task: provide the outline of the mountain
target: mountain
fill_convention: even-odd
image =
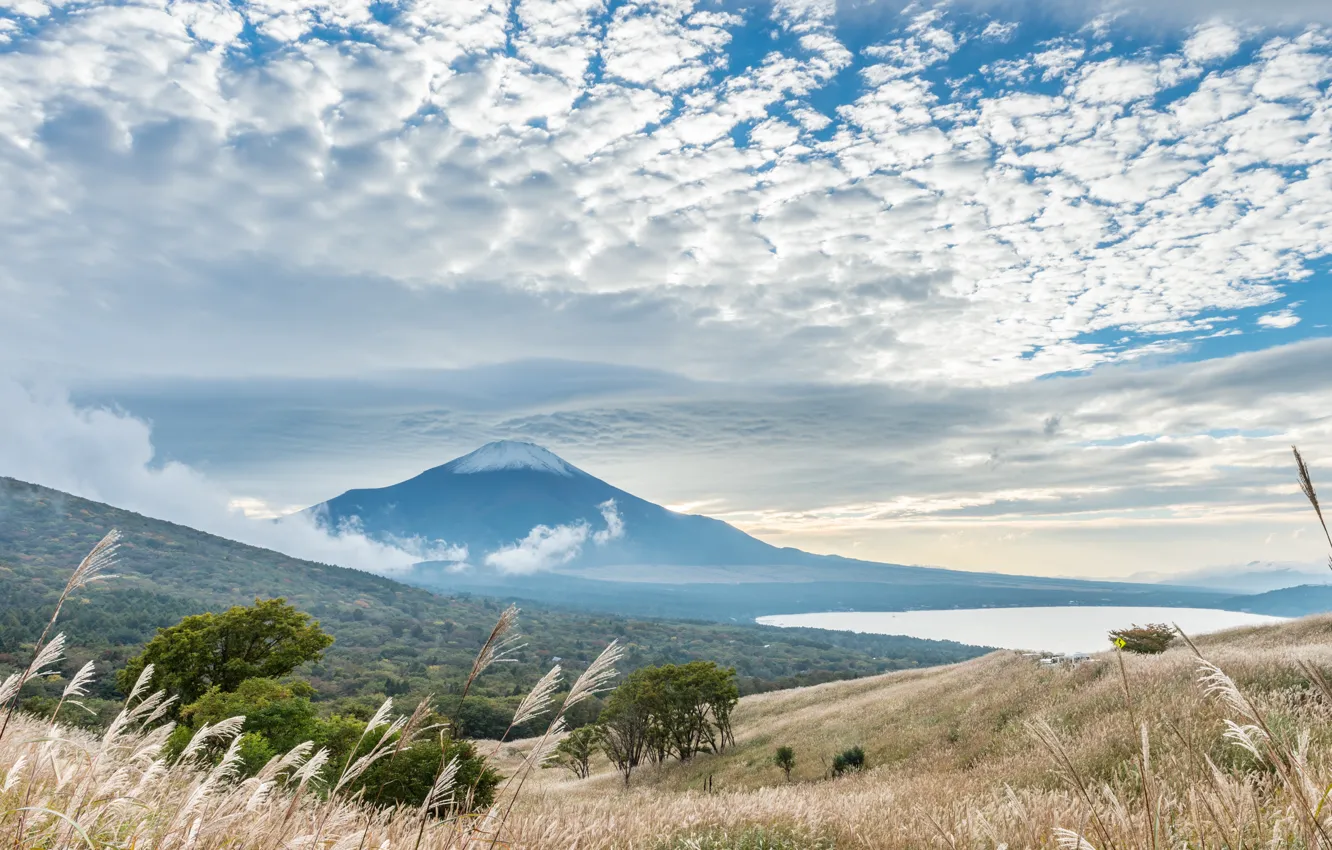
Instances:
[[[324,698],[369,701],[372,709],[388,693],[412,702],[421,695],[455,693],[507,599],[439,595],[372,573],[302,560],[21,481],[0,476],[0,676],[26,662],[31,643],[39,635],[71,570],[98,540],[114,527],[124,534],[116,578],[80,591],[64,608],[59,627],[71,639],[71,660],[97,659],[101,695],[115,700],[114,677],[108,675],[160,627],[172,625],[184,616],[280,595],[316,617],[335,640],[323,662],[301,672]],[[768,626],[645,620],[524,603],[519,625],[524,644],[506,664],[495,665],[476,685],[479,694],[501,700],[526,692],[558,656],[574,672],[615,638],[627,646],[624,668],[703,659],[737,667],[743,689],[750,692],[957,661],[986,651],[954,642]]]
[[[1326,565],[1315,563],[1254,561],[1240,565],[1217,566],[1173,574],[1141,573],[1130,576],[1129,580],[1201,587],[1238,594],[1256,594],[1304,585],[1332,585],[1332,572]]]
[[[352,522],[371,536],[389,540],[420,538],[467,546],[468,563],[420,563],[404,580],[434,589],[508,595],[573,607],[646,616],[747,620],[765,614],[836,610],[888,610],[1037,605],[1149,605],[1217,607],[1232,594],[1186,587],[1002,575],[868,562],[772,546],[716,519],[674,512],[608,484],[531,442],[499,441],[393,486],[352,490],[308,510],[333,527]]]
[[[1332,585],[1320,583],[1315,585],[1304,585],[1281,588],[1262,593],[1238,596],[1225,602],[1223,607],[1254,613],[1291,617],[1300,617],[1312,614],[1332,611]]]
[[[351,490],[311,509],[332,526],[354,520],[368,533],[381,539],[418,537],[467,547],[474,564],[482,565],[486,556],[526,539],[536,527],[586,529],[588,541],[557,566],[572,568],[631,566],[747,566],[807,561],[811,556],[796,550],[773,547],[717,519],[673,512],[617,488],[589,474],[538,445],[514,441],[498,441],[403,482],[383,488]],[[615,537],[605,515],[610,502],[626,533]],[[600,530],[602,542],[589,539]]]

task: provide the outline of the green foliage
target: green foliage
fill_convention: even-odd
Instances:
[[[584,726],[567,734],[555,748],[555,763],[567,769],[580,779],[586,779],[590,773],[590,761],[596,751],[601,735],[600,729],[595,726]]]
[[[275,749],[269,739],[263,735],[255,732],[246,732],[240,738],[240,755],[243,773],[248,776],[255,773],[281,752]]]
[[[317,709],[310,700],[314,690],[304,681],[281,683],[269,678],[256,678],[243,681],[235,691],[226,692],[216,685],[194,702],[183,707],[180,712],[182,727],[191,733],[206,724],[213,725],[230,717],[245,716],[245,733],[258,736],[268,742],[274,752],[286,752],[304,741],[324,742],[330,738],[330,727],[319,718]],[[245,765],[248,773],[256,771],[263,764],[253,764],[247,760]]]
[[[773,761],[776,766],[783,771],[786,780],[789,782],[791,773],[795,766],[796,762],[794,748],[784,745],[778,747],[775,752]]]
[[[272,758],[306,741],[329,750],[330,758],[322,773],[325,787],[334,783],[344,766],[365,754],[378,738],[364,735],[366,720],[339,714],[321,718],[308,697],[314,691],[303,681],[283,683],[261,677],[242,682],[234,692],[223,692],[217,686],[181,710],[182,723],[173,731],[165,750],[169,759],[177,756],[200,727],[236,716],[246,716],[241,742],[242,776],[252,776]],[[421,805],[439,769],[442,759],[459,758],[456,800],[449,808],[466,811],[489,805],[501,778],[476,751],[470,742],[443,739],[417,741],[380,760],[350,785],[353,791],[362,788],[366,799],[378,805]]]
[[[469,695],[467,699],[459,708],[454,717],[457,736],[467,738],[499,740],[505,733],[514,717],[514,707],[509,701]],[[546,720],[539,717],[513,728],[509,735],[511,739],[530,737],[545,729]]]
[[[417,807],[422,806],[442,764],[457,757],[459,765],[455,780],[453,802],[440,808],[435,814],[450,812],[470,812],[488,808],[494,800],[495,791],[503,777],[487,765],[485,758],[477,753],[474,745],[468,741],[445,739],[419,741],[377,761],[351,785],[354,790],[362,790],[365,799],[380,806],[405,805]]]
[[[1164,652],[1175,638],[1175,632],[1173,626],[1158,623],[1142,626],[1134,625],[1130,628],[1109,631],[1109,642],[1128,652],[1143,654],[1155,654]]]
[[[653,721],[648,703],[647,679],[637,671],[632,674],[612,692],[598,721],[599,744],[607,757],[622,775],[626,786],[630,781],[633,769],[639,765],[647,752],[653,731]]]
[[[734,668],[721,668],[713,662],[695,661],[688,664],[643,668],[633,672],[611,694],[599,721],[603,750],[622,773],[628,784],[632,770],[647,756],[659,763],[672,757],[685,762],[701,751],[720,752],[733,741],[730,714],[739,697]]]
[[[245,680],[261,677],[270,678],[286,675],[302,664],[319,659],[333,640],[311,617],[279,599],[255,600],[253,606],[235,606],[220,614],[207,613],[186,617],[179,624],[161,630],[118,675],[120,690],[128,692],[148,664],[153,664],[152,689],[164,689],[188,704],[213,687],[223,692],[235,691]]]
[[[862,770],[866,767],[866,758],[863,748],[857,745],[835,755],[833,760],[832,771],[834,775],[839,776],[851,772],[856,772]]]

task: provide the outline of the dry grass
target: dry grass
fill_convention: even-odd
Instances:
[[[1279,836],[1278,846],[1324,846],[1301,820],[1299,796],[1284,787],[1274,766],[1225,738],[1227,717],[1244,722],[1223,700],[1204,693],[1199,659],[1186,645],[1159,656],[1124,657],[1130,691],[1127,699],[1116,656],[1108,652],[1076,670],[1050,670],[1006,651],[950,667],[759,695],[742,700],[734,716],[738,746],[722,756],[699,756],[692,763],[645,770],[638,786],[623,792],[608,766],[581,782],[548,770],[509,823],[515,842],[526,847],[638,848],[689,847],[689,836],[740,835],[755,827],[847,848],[987,847],[1056,847],[1060,828],[1082,834],[1093,847],[1255,846]],[[1332,701],[1311,683],[1297,662],[1332,668],[1332,616],[1318,616],[1275,627],[1236,630],[1198,641],[1198,649],[1235,679],[1278,739],[1277,759],[1294,757],[1303,729],[1310,737],[1299,780],[1313,806],[1332,782]],[[826,758],[852,744],[864,745],[872,769],[858,776],[825,781]],[[770,755],[782,743],[797,750],[796,781],[788,785]],[[1148,726],[1147,791],[1144,795],[1141,727]],[[1039,742],[1047,727],[1054,751]],[[699,790],[712,775],[714,794]]]
[[[627,792],[606,765],[586,781],[566,780],[562,770],[529,770],[550,747],[551,738],[499,746],[494,759],[508,776],[532,775],[520,794],[514,781],[490,817],[442,822],[405,809],[378,812],[312,783],[308,752],[270,765],[258,777],[237,782],[227,761],[164,763],[159,754],[165,734],[136,699],[116,727],[98,738],[18,713],[0,743],[0,842],[12,847],[181,848],[412,848],[442,848],[504,846],[540,848],[779,848],[1056,847],[1064,829],[1085,836],[1092,847],[1250,847],[1277,837],[1279,846],[1325,846],[1319,830],[1332,828],[1318,801],[1332,782],[1332,702],[1298,663],[1332,670],[1332,617],[1322,615],[1275,627],[1239,630],[1198,640],[1198,650],[1236,681],[1250,708],[1233,706],[1233,694],[1207,695],[1198,679],[1207,672],[1186,645],[1157,656],[1126,656],[1127,697],[1114,654],[1073,670],[1051,670],[1004,651],[955,666],[760,695],[742,700],[734,716],[738,745],[724,754],[643,771],[643,779]],[[864,745],[872,769],[861,775],[825,781],[822,758],[853,744]],[[1251,752],[1226,737],[1226,720],[1255,727],[1246,711],[1262,719],[1274,743]],[[770,760],[773,749],[784,743],[795,747],[798,763],[790,785]],[[1138,723],[1147,726],[1149,751],[1144,761]],[[217,738],[226,745],[236,730],[222,729]],[[698,790],[711,775],[715,793]]]
[[[0,685],[0,844],[18,848],[273,848],[334,850],[511,847],[556,850],[794,850],[806,848],[1052,848],[1122,850],[1145,848],[1332,848],[1332,614],[1275,626],[1234,630],[1186,643],[1157,656],[1102,655],[1074,669],[1046,669],[1015,653],[999,652],[961,664],[744,698],[732,716],[737,744],[724,753],[640,771],[631,789],[604,763],[588,780],[570,780],[562,770],[538,770],[559,735],[561,708],[543,737],[496,746],[493,759],[510,778],[493,809],[473,818],[439,820],[412,809],[375,810],[343,792],[346,777],[329,788],[315,785],[321,757],[306,748],[273,761],[251,780],[235,778],[236,722],[225,722],[206,734],[229,750],[219,765],[187,757],[169,764],[159,756],[169,728],[158,724],[162,696],[135,695],[112,728],[98,738],[11,710],[23,680],[50,671],[62,639],[41,642],[28,669]],[[854,744],[866,749],[869,771],[827,779],[831,755]],[[511,615],[506,612],[472,673],[472,680],[506,649]],[[576,682],[571,693],[586,696],[607,683],[614,650]],[[551,677],[538,685],[519,713],[543,713],[556,688]],[[392,749],[388,731],[411,723],[384,706],[375,753]],[[796,749],[795,781],[787,783],[770,758],[779,744]],[[1318,499],[1301,460],[1300,484],[1315,507]],[[439,774],[438,795],[453,794],[447,767]],[[76,677],[65,692],[73,700],[81,688]]]
[[[435,817],[468,790],[455,787],[456,759],[441,766],[431,791],[420,807],[376,808],[351,791],[355,779],[377,760],[391,757],[422,731],[423,709],[406,716],[395,714],[388,699],[366,725],[357,753],[329,777],[329,754],[307,743],[266,763],[253,777],[241,779],[240,747],[243,716],[200,728],[179,756],[169,761],[162,753],[175,725],[166,721],[172,700],[162,693],[145,693],[153,668],[146,668],[120,714],[100,736],[72,729],[57,722],[61,708],[81,697],[91,678],[91,664],[68,681],[60,704],[50,718],[33,717],[15,709],[25,683],[55,673],[65,643],[62,634],[46,640],[61,611],[58,604],[26,667],[0,682],[0,845],[12,848],[93,848],[221,850],[225,848],[351,850],[401,848],[424,850],[508,847],[505,822],[525,782],[550,753],[561,732],[565,710],[607,687],[622,650],[613,642],[572,685],[562,704],[552,704],[562,673],[556,665],[522,703],[515,723],[546,715],[551,718],[544,736],[526,745],[490,810],[469,816]],[[113,561],[118,535],[112,531],[74,571],[59,601],[101,576]],[[469,685],[511,647],[516,608],[504,611],[470,672]]]

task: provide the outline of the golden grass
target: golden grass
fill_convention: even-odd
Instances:
[[[1199,660],[1186,645],[1157,656],[1124,656],[1128,696],[1113,652],[1073,670],[1048,670],[1012,652],[998,652],[962,664],[746,697],[734,713],[737,745],[724,754],[643,770],[633,789],[621,790],[618,776],[604,763],[587,781],[546,770],[508,824],[514,842],[528,848],[688,848],[690,837],[762,827],[843,848],[992,847],[1057,847],[1061,828],[1083,836],[1092,847],[1255,846],[1277,837],[1291,846],[1323,846],[1300,819],[1298,796],[1283,786],[1277,770],[1224,737],[1227,717],[1239,720],[1223,701],[1203,693]],[[1196,641],[1199,650],[1233,677],[1278,738],[1278,758],[1294,759],[1302,730],[1309,732],[1308,754],[1297,778],[1313,807],[1332,782],[1332,702],[1313,687],[1296,662],[1332,669],[1332,616],[1316,616],[1279,626],[1235,630]],[[856,743],[865,748],[871,769],[862,775],[824,780],[832,754]],[[783,743],[796,749],[797,766],[788,785],[770,756]],[[1148,729],[1147,784],[1144,792],[1141,729],[1131,719],[1131,714]],[[1057,753],[1041,745],[1038,730],[1049,726]],[[526,742],[516,742],[507,757],[518,758]],[[711,775],[714,793],[700,790]]]
[[[563,770],[535,770],[504,824],[499,819],[516,797],[506,793],[490,819],[439,821],[408,809],[377,811],[313,785],[299,770],[310,753],[269,765],[258,777],[236,782],[227,764],[162,762],[163,728],[140,728],[133,707],[118,728],[100,738],[18,713],[0,743],[0,843],[15,847],[173,848],[412,848],[434,848],[506,846],[531,848],[844,847],[870,848],[1078,846],[1060,828],[1083,836],[1095,848],[1214,846],[1324,846],[1277,767],[1224,738],[1227,718],[1248,722],[1199,686],[1200,662],[1186,646],[1157,656],[1125,656],[1128,698],[1113,653],[1071,670],[1047,670],[1014,653],[1000,652],[958,665],[759,695],[742,700],[734,716],[737,745],[723,754],[647,769],[628,791],[606,764],[586,781],[566,779]],[[1312,809],[1332,782],[1332,702],[1312,686],[1297,661],[1332,669],[1332,615],[1268,627],[1238,630],[1197,640],[1198,649],[1236,681],[1273,734]],[[860,775],[826,781],[822,759],[854,743],[864,746],[872,769]],[[494,758],[506,774],[521,775],[550,744],[531,740],[501,745]],[[769,758],[779,743],[795,747],[798,765],[789,784]],[[1143,791],[1141,735],[1130,720],[1128,702],[1149,733],[1147,792]],[[1042,748],[1035,731],[1049,726],[1058,753]],[[789,843],[744,844],[746,834]],[[1308,731],[1307,757],[1299,758],[1301,730]],[[715,793],[698,790],[710,775]],[[1061,756],[1069,776],[1057,776]]]
[[[379,811],[314,784],[309,751],[271,764],[251,780],[234,779],[234,761],[165,763],[159,756],[165,733],[136,699],[112,731],[97,737],[17,712],[0,745],[0,847],[178,848],[415,848],[508,847],[550,848],[829,847],[1076,847],[1079,834],[1094,848],[1180,847],[1325,846],[1322,795],[1332,783],[1332,703],[1298,665],[1332,670],[1332,616],[1315,616],[1284,625],[1236,630],[1196,640],[1198,650],[1232,678],[1273,736],[1274,746],[1252,754],[1225,736],[1227,719],[1253,726],[1222,698],[1203,693],[1200,661],[1186,645],[1157,656],[1125,656],[1128,695],[1114,653],[1072,670],[1047,669],[1008,651],[960,664],[743,698],[734,715],[736,745],[725,753],[643,770],[630,790],[605,763],[586,781],[566,779],[563,770],[533,770],[520,796],[515,782],[491,814],[448,822],[406,809]],[[549,739],[511,742],[497,747],[494,761],[509,776],[523,776],[551,747]],[[854,743],[865,747],[871,770],[841,779],[824,779],[827,758]],[[770,757],[781,743],[796,748],[797,766],[788,784]],[[1129,705],[1149,740],[1147,759]],[[217,733],[221,745],[235,739],[232,728]],[[700,790],[711,776],[714,793]]]
[[[161,692],[146,694],[153,666],[145,668],[121,712],[100,736],[72,729],[55,721],[62,707],[85,693],[93,668],[88,664],[66,684],[60,704],[49,718],[35,717],[16,710],[25,683],[55,674],[64,646],[63,634],[47,640],[68,594],[101,577],[113,561],[118,535],[113,530],[74,571],[26,667],[0,681],[0,844],[14,848],[93,848],[221,850],[225,848],[350,850],[404,848],[423,850],[507,847],[504,822],[532,771],[547,758],[559,737],[566,709],[606,688],[623,651],[614,642],[578,677],[561,703],[553,703],[562,672],[556,665],[522,702],[514,723],[548,715],[547,732],[526,747],[490,809],[477,815],[436,817],[469,792],[455,785],[457,759],[441,766],[423,805],[380,808],[365,804],[353,781],[378,759],[391,758],[423,730],[424,705],[409,715],[395,715],[391,698],[370,718],[352,757],[330,775],[329,753],[307,742],[261,766],[256,775],[242,780],[240,748],[243,716],[200,727],[178,757],[166,759],[163,749],[175,725],[165,721],[173,701]],[[516,608],[503,612],[468,676],[468,686],[511,647]]]
[[[1073,669],[1046,669],[1014,652],[998,652],[961,664],[747,697],[732,714],[736,743],[724,753],[640,770],[631,789],[603,762],[587,780],[568,780],[562,770],[538,770],[558,738],[563,708],[607,685],[618,650],[613,647],[576,682],[543,737],[495,746],[494,761],[510,778],[492,809],[474,817],[437,819],[426,814],[433,806],[379,810],[344,792],[365,758],[347,765],[331,789],[316,783],[324,756],[305,747],[270,762],[254,778],[239,780],[236,768],[239,717],[199,734],[227,750],[220,762],[186,756],[169,763],[160,756],[171,726],[159,724],[163,696],[136,693],[106,733],[94,736],[12,710],[24,680],[51,672],[63,639],[42,635],[29,667],[0,685],[0,848],[263,850],[377,850],[517,847],[547,850],[796,850],[800,848],[1054,848],[1110,850],[1173,848],[1332,848],[1332,614],[1274,626],[1240,629],[1208,636],[1154,656],[1101,655]],[[366,758],[385,756],[396,746],[390,733],[414,725],[385,704],[366,740],[379,739]],[[502,617],[468,678],[469,684],[510,646],[511,610]],[[832,755],[855,744],[864,747],[870,769],[857,775],[828,779]],[[521,715],[546,714],[558,687],[554,670],[522,704]],[[109,567],[113,536],[71,578],[71,588]],[[780,744],[795,748],[797,763],[789,784],[770,758]],[[431,799],[454,794],[446,765]],[[1316,494],[1301,460],[1301,486],[1317,508]],[[65,690],[74,699],[86,682],[80,673]]]

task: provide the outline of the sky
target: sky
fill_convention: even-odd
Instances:
[[[1310,0],[849,2],[301,0],[0,1],[0,472],[311,557],[386,570],[440,543],[381,544],[261,521],[360,487],[388,485],[496,439],[532,440],[615,485],[658,503],[723,519],[776,544],[885,561],[1046,575],[1119,576],[1258,561],[1316,563],[1327,553],[1294,478],[1289,446],[1298,444],[1332,489],[1332,4]]]

